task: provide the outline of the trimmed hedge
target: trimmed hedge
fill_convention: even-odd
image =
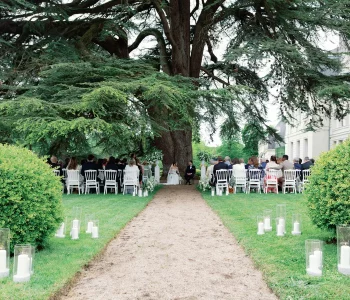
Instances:
[[[309,179],[310,183],[306,187],[305,192],[308,202],[309,214],[314,224],[320,228],[330,230],[335,234],[336,225],[343,224],[350,224],[350,140],[346,141],[335,148],[327,152],[323,153],[312,168]]]
[[[48,239],[57,228],[62,219],[62,184],[59,177],[55,176],[50,166],[40,159],[32,152],[26,149],[13,146],[0,144],[0,228],[10,228],[12,237],[11,244],[11,251],[13,251],[14,245],[28,243],[35,245],[40,248],[44,247]]]

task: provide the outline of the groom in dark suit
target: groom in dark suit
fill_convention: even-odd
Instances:
[[[190,180],[194,178],[196,171],[196,169],[192,162],[193,161],[189,161],[188,165],[185,172],[185,177],[186,181],[185,185],[186,184],[188,183],[190,186],[191,184]]]

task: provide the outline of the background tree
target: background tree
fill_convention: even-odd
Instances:
[[[13,97],[13,86],[23,86],[28,82],[35,81],[43,63],[37,63],[43,50],[53,42],[65,41],[75,46],[82,58],[89,56],[92,50],[97,50],[103,55],[110,55],[120,58],[129,58],[144,40],[155,41],[147,49],[135,55],[157,60],[159,70],[171,76],[180,75],[193,78],[193,85],[202,90],[218,85],[225,87],[224,91],[199,98],[192,106],[192,122],[182,122],[181,127],[168,126],[168,121],[158,118],[158,125],[163,129],[160,135],[154,137],[154,144],[165,153],[163,161],[166,167],[175,159],[183,169],[188,159],[192,157],[192,131],[198,129],[197,109],[210,113],[201,119],[215,125],[215,120],[221,115],[227,115],[222,130],[228,135],[237,130],[242,119],[247,116],[265,125],[266,103],[269,98],[268,88],[272,86],[277,88],[276,102],[286,118],[295,108],[312,114],[311,126],[322,120],[318,116],[335,114],[340,118],[348,112],[346,104],[349,97],[348,76],[326,75],[322,71],[329,68],[335,75],[341,66],[333,54],[319,48],[319,34],[321,30],[338,34],[347,41],[349,37],[349,5],[347,0],[328,1],[242,0],[206,0],[201,1],[175,0],[110,0],[106,1],[92,0],[73,0],[65,2],[53,0],[4,0],[0,7],[0,27],[3,92]],[[181,105],[174,110],[167,107],[147,106],[149,117],[156,119],[160,114],[175,122],[182,117]],[[221,60],[214,54],[225,36],[229,37],[225,60]],[[227,96],[233,88],[238,96],[233,101]],[[212,113],[217,107],[221,108],[219,113]],[[206,81],[197,80],[202,76]],[[21,93],[19,88],[14,94]]]

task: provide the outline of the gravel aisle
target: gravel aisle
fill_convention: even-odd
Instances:
[[[92,264],[91,268],[83,273],[78,282],[64,299],[92,299],[96,300],[121,299],[176,299],[180,300],[211,299],[277,299],[264,282],[261,273],[255,269],[252,263],[220,220],[212,211],[193,186],[166,186],[157,193],[154,199],[144,211],[136,218],[130,222],[117,238],[111,242],[102,258]]]

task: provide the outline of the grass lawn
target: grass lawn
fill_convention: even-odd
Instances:
[[[78,206],[82,208],[82,225],[79,238],[78,240],[71,240],[69,236],[69,229],[66,233],[66,238],[62,239],[53,237],[50,241],[49,247],[35,254],[34,274],[29,283],[15,283],[11,280],[13,275],[12,268],[12,258],[11,261],[10,277],[2,279],[0,279],[0,299],[3,300],[47,299],[52,296],[69,282],[81,268],[88,264],[123,227],[147,205],[154,195],[152,194],[148,197],[133,197],[130,195],[101,195],[92,194],[88,195],[63,195],[63,202],[66,215],[70,215],[72,211],[72,206]],[[95,218],[99,220],[99,239],[92,239],[90,234],[85,234],[85,214],[94,213]]]
[[[335,244],[324,244],[323,253],[323,277],[311,277],[306,274],[305,257],[305,239],[312,239],[329,240],[330,234],[319,229],[312,225],[307,213],[306,201],[302,195],[285,194],[239,194],[212,198],[209,192],[204,192],[203,196],[207,202],[221,218],[225,225],[233,234],[248,254],[254,261],[257,267],[262,271],[269,286],[281,299],[337,299],[350,299],[350,278],[337,272],[337,249]],[[273,231],[260,236],[257,235],[256,216],[262,214],[264,209],[271,209],[275,219],[276,205],[286,203],[287,211],[286,229],[287,233],[284,237],[276,237],[276,224],[272,220]],[[292,224],[292,213],[302,213],[302,236],[291,236]]]

